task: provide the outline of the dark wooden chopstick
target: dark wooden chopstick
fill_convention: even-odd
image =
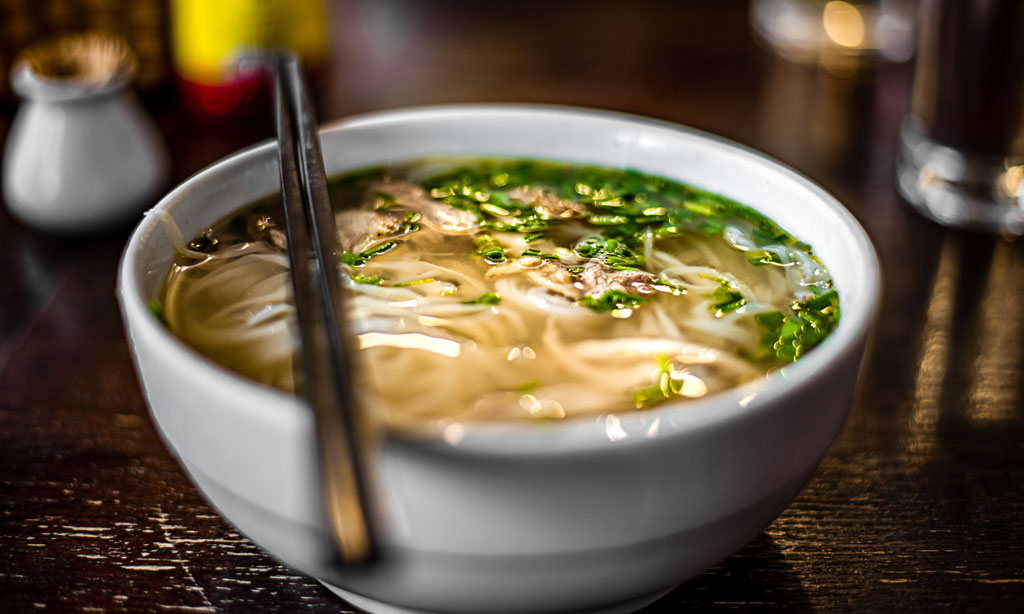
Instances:
[[[324,166],[314,113],[304,87],[298,63],[294,56],[286,54],[274,58],[276,118],[287,238],[301,342],[301,369],[296,372],[296,389],[308,401],[315,415],[322,498],[328,526],[333,534],[335,563],[348,564],[368,561],[376,555],[375,529],[367,480],[364,431],[366,426],[360,418],[353,389],[350,343],[345,323],[344,300],[338,266],[338,235],[328,193]]]

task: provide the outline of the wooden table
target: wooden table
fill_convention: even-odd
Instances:
[[[907,66],[868,66],[846,76],[780,62],[754,44],[740,3],[626,3],[593,1],[558,3],[359,3],[334,7],[334,64],[319,89],[321,118],[414,104],[466,101],[550,102],[607,108],[660,117],[715,132],[773,154],[823,184],[853,211],[875,242],[885,270],[885,298],[876,338],[849,422],[808,487],[761,536],[718,566],[678,588],[648,610],[915,611],[949,609],[984,612],[1021,611],[1024,598],[1024,243],[944,229],[915,215],[892,191],[896,126],[908,106],[909,72]],[[0,219],[0,586],[0,612],[206,612],[337,611],[345,607],[314,581],[280,565],[224,523],[194,489],[153,431],[135,378],[114,297],[115,267],[128,231],[87,238],[44,237],[1,214]],[[194,120],[168,98],[153,94],[145,100],[169,140],[176,182],[224,154],[270,135],[270,120],[238,127]],[[13,109],[0,113],[0,137],[7,133]]]

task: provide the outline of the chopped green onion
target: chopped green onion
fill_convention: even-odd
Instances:
[[[480,209],[493,215],[503,217],[511,215],[511,212],[503,208],[488,202],[485,202],[480,205]]]
[[[626,216],[620,215],[593,215],[588,218],[588,220],[591,224],[608,226],[609,225],[615,225],[624,224],[630,221]]]
[[[351,267],[361,267],[366,264],[366,260],[359,254],[345,250],[341,253],[340,257],[343,263]]]
[[[384,192],[378,192],[375,196],[375,203],[374,208],[377,210],[386,210],[396,205],[396,198],[391,194]]]
[[[633,251],[620,241],[616,239],[596,236],[589,236],[579,241],[574,248],[575,253],[582,258],[595,259],[600,259],[607,264],[616,267],[620,266],[629,267],[644,266],[645,260],[641,255]]]
[[[730,280],[702,274],[701,277],[714,281],[719,284],[712,293],[706,296],[712,299],[712,303],[709,307],[713,314],[719,318],[728,313],[734,312],[749,302]]]
[[[437,281],[434,277],[420,279],[396,283],[392,287],[407,287],[424,284],[432,283]]]
[[[362,252],[360,255],[368,259],[388,252],[397,247],[397,243],[394,241],[387,241]]]
[[[750,250],[745,253],[746,260],[755,266],[772,265],[780,265],[784,263],[781,257],[773,251],[765,249],[761,249],[757,250]]]
[[[594,311],[605,313],[610,313],[621,310],[632,310],[642,305],[645,301],[644,298],[616,289],[606,291],[600,295],[587,295],[580,298],[578,302],[582,305],[589,308]]]
[[[507,261],[507,257],[501,243],[488,235],[484,235],[474,239],[474,244],[478,250],[475,254],[483,257],[490,264],[500,264]]]
[[[659,278],[650,283],[651,287],[661,292],[673,295],[674,296],[681,296],[687,293],[686,288],[663,278]]]
[[[475,299],[473,299],[462,301],[463,304],[471,305],[475,305],[479,304],[484,305],[497,305],[501,302],[501,298],[498,294],[491,292],[487,292]]]
[[[358,284],[375,285],[383,285],[383,279],[379,277],[373,276],[369,276],[358,273],[354,273],[352,276],[352,281]]]
[[[357,254],[346,250],[341,253],[340,257],[343,263],[351,267],[358,268],[364,266],[372,258],[390,251],[396,248],[398,244],[394,241],[385,241],[385,242]]]
[[[559,260],[560,258],[555,254],[542,252],[534,248],[528,248],[522,252],[522,256],[527,257],[538,257],[547,260]]]

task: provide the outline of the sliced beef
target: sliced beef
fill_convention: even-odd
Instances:
[[[342,249],[357,253],[361,252],[382,239],[394,236],[402,232],[404,219],[402,215],[385,211],[345,210],[336,214],[336,225],[339,233]]]
[[[454,208],[446,204],[433,199],[420,187],[404,182],[394,182],[392,183],[378,183],[371,187],[371,192],[384,193],[394,198],[396,202],[396,207],[417,212],[421,215],[422,221],[438,231],[454,234],[465,234],[477,228],[479,223],[475,215],[468,211]]]
[[[616,269],[597,260],[590,260],[583,266],[583,270],[579,277],[578,285],[582,286],[583,295],[600,295],[609,290],[616,290],[634,293],[648,293],[642,288],[656,279],[653,274],[644,271]]]
[[[580,296],[580,290],[573,285],[573,278],[570,272],[560,263],[531,256],[524,256],[515,261],[509,262],[505,264],[488,268],[486,275],[489,278],[507,275],[524,274],[534,283],[545,288],[558,295],[574,300]]]

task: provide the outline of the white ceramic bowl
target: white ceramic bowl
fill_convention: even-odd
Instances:
[[[755,537],[782,511],[810,477],[847,416],[879,294],[879,268],[872,246],[856,220],[832,197],[809,180],[761,154],[706,134],[666,123],[612,113],[565,108],[485,105],[418,108],[363,115],[334,123],[321,132],[328,173],[431,155],[471,155],[532,157],[629,168],[688,182],[757,208],[813,247],[831,272],[840,294],[842,317],[836,332],[805,358],[768,378],[707,398],[601,419],[581,419],[542,429],[534,425],[471,425],[457,441],[387,442],[380,460],[380,487],[386,515],[386,551],[382,564],[364,572],[324,568],[319,564],[326,535],[316,492],[311,414],[296,399],[241,378],[213,364],[172,337],[147,311],[146,302],[156,296],[171,259],[171,247],[155,216],[149,215],[132,235],[120,266],[119,295],[129,339],[151,413],[162,435],[206,497],[238,529],[281,560],[334,586],[352,603],[375,612],[415,611],[484,614],[635,610],[722,559]],[[274,144],[264,143],[230,156],[189,179],[159,202],[188,236],[243,205],[277,190],[278,165]]]

